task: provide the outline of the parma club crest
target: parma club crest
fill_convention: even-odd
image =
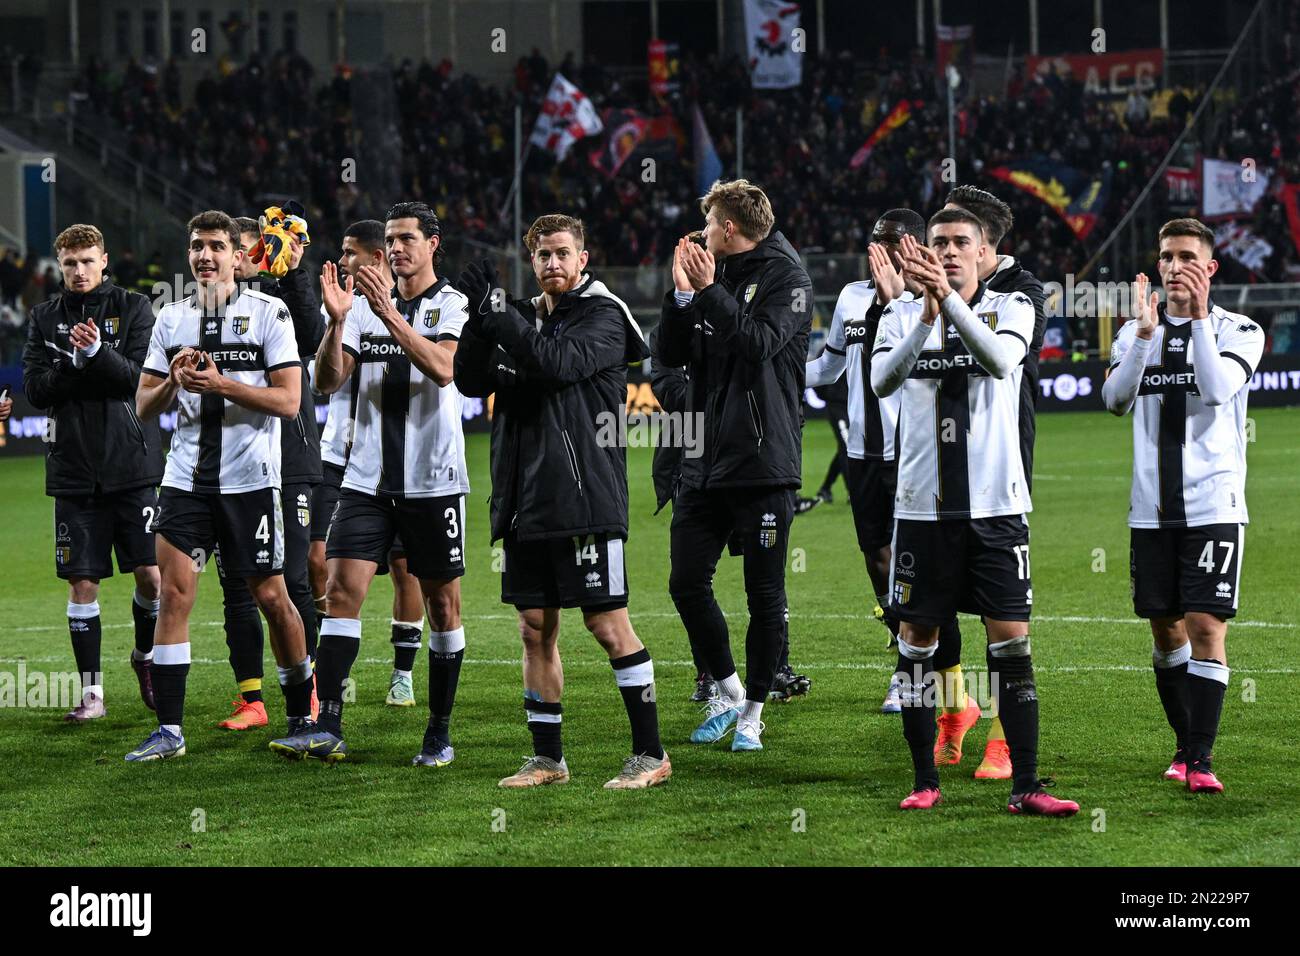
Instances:
[[[70,563],[71,555],[71,548],[67,545],[58,545],[55,549],[55,553],[56,561],[59,566],[65,566]]]
[[[757,287],[757,283],[752,283],[746,289],[744,295],[744,301],[747,303],[751,302],[756,293]]]
[[[233,317],[231,324],[232,331],[238,335],[243,335],[247,333],[250,325],[250,316],[243,315]]]
[[[120,317],[106,317],[103,322],[103,331],[106,336],[116,336],[117,334],[120,322]]]
[[[907,604],[910,598],[912,584],[906,583],[896,582],[894,586],[894,598],[897,604]]]
[[[306,494],[299,494],[297,497],[297,517],[299,522],[302,527],[307,527],[310,523],[310,512],[308,499]]]
[[[424,313],[423,322],[426,327],[431,329],[437,326],[440,319],[440,308],[430,308]]]
[[[996,311],[980,312],[977,316],[992,330],[996,330],[998,315]]]

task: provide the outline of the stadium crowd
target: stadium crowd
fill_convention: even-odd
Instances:
[[[933,61],[919,53],[867,63],[844,52],[807,56],[800,90],[753,91],[742,59],[682,55],[678,88],[664,99],[595,60],[551,64],[537,50],[519,59],[510,88],[488,85],[442,61],[355,72],[344,66],[323,78],[303,57],[290,53],[221,64],[185,98],[175,63],[147,68],[132,60],[120,73],[92,59],[78,83],[92,115],[127,139],[128,150],[220,207],[252,213],[285,194],[300,197],[325,236],[383,206],[396,194],[428,197],[450,235],[501,246],[512,238],[502,212],[512,179],[513,105],[523,103],[525,131],[531,129],[555,69],[565,73],[599,106],[675,117],[680,162],[660,164],[653,188],[641,182],[631,162],[612,180],[594,172],[587,156],[601,140],[583,140],[559,163],[542,149],[529,150],[523,192],[524,215],[562,207],[585,218],[596,265],[663,264],[678,236],[696,219],[697,186],[690,142],[691,106],[699,102],[725,171],[734,169],[736,107],[745,109],[744,169],[767,184],[783,230],[806,252],[862,253],[866,226],[891,205],[930,208],[943,190],[942,162],[947,153],[947,109],[935,83]],[[1018,224],[1005,249],[1043,279],[1060,281],[1079,268],[1137,196],[1198,103],[1198,91],[1164,90],[1118,102],[1090,95],[1078,81],[1026,76],[1018,69],[999,97],[967,97],[958,115],[956,168],[960,179],[997,190],[1013,207]],[[1221,115],[1206,154],[1256,157],[1289,182],[1300,181],[1300,81],[1299,4],[1290,6],[1291,25],[1279,41],[1279,77]],[[1110,198],[1085,246],[1050,208],[987,175],[993,167],[1034,156],[1062,163],[1091,176],[1111,171]],[[1273,245],[1273,254],[1256,273],[1230,262],[1220,281],[1284,281],[1300,271],[1283,207],[1271,196],[1260,204],[1251,228]],[[879,143],[866,165],[851,169],[852,154],[904,98],[920,105],[910,120]],[[1157,222],[1172,215],[1161,189],[1152,215]],[[348,157],[357,159],[355,183],[339,172]],[[375,116],[388,127],[379,135],[365,135]],[[381,167],[399,170],[385,182],[374,174]],[[224,168],[212,166],[219,143]]]

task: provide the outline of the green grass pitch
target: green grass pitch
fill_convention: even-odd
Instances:
[[[626,719],[608,665],[575,611],[567,613],[560,643],[567,667],[564,743],[574,778],[568,786],[509,793],[496,787],[531,748],[522,715],[518,636],[512,608],[502,607],[486,531],[488,438],[471,436],[467,574],[463,581],[468,647],[452,729],[458,760],[437,772],[409,766],[424,730],[427,669],[423,653],[416,672],[420,706],[399,711],[383,706],[390,666],[390,584],[378,578],[365,609],[365,634],[345,727],[353,757],[337,767],[287,763],[265,749],[284,713],[267,653],[269,729],[241,734],[216,730],[233,696],[215,570],[204,573],[192,631],[194,655],[186,716],[188,756],[172,762],[128,766],[121,757],[152,729],[126,661],[131,642],[130,577],[112,577],[102,589],[108,717],[87,726],[64,726],[61,709],[0,709],[0,865],[382,864],[577,864],[1250,865],[1295,863],[1300,849],[1293,813],[1300,795],[1289,757],[1296,705],[1297,569],[1300,564],[1300,410],[1254,411],[1241,615],[1229,630],[1231,681],[1215,758],[1227,796],[1195,799],[1160,778],[1173,747],[1152,682],[1149,631],[1132,616],[1128,580],[1127,505],[1131,424],[1100,413],[1049,414],[1040,418],[1031,556],[1036,599],[1032,629],[1042,708],[1041,770],[1084,809],[1070,820],[1019,819],[1006,813],[1007,783],[973,781],[987,722],[970,732],[963,763],[942,773],[946,805],[928,814],[905,814],[896,808],[912,780],[898,719],[877,713],[892,662],[881,627],[866,618],[870,591],[842,484],[834,501],[795,521],[788,581],[794,662],[814,680],[808,699],[766,709],[765,752],[746,754],[686,742],[696,722],[688,644],[666,590],[669,514],[654,517],[648,449],[629,450],[632,502],[628,555],[633,623],[656,659],[662,733],[675,767],[671,782],[650,792],[604,792],[628,747]],[[72,670],[64,608],[67,589],[53,576],[52,502],[42,494],[42,461],[34,458],[0,462],[4,500],[0,672]],[[723,559],[716,586],[743,659],[744,601],[738,560]],[[816,488],[834,447],[826,423],[813,421],[805,436],[805,475]],[[974,618],[963,618],[968,671],[983,671],[983,639]]]

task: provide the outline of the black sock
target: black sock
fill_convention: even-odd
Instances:
[[[310,700],[313,687],[312,673],[309,659],[305,668],[306,678],[302,679],[302,673],[285,674],[282,670],[281,677],[281,689],[285,700],[286,716],[291,720],[295,718],[310,718]]]
[[[562,744],[562,705],[558,702],[547,702],[528,696],[530,692],[526,691],[524,701],[525,711],[528,719],[527,724],[532,738],[535,755],[547,757],[557,763],[563,759]]]
[[[452,631],[431,633],[429,655],[430,676],[429,681],[429,730],[441,743],[450,744],[449,725],[455,700],[465,645],[464,631],[462,626]]]
[[[320,702],[319,723],[321,729],[340,736],[343,701],[343,686],[359,653],[360,620],[327,617],[323,620],[315,671],[318,697]]]
[[[1172,667],[1153,666],[1157,691],[1169,724],[1175,734],[1177,751],[1186,758],[1188,743],[1190,716],[1190,696],[1187,661]]]
[[[941,671],[959,665],[961,661],[962,639],[958,622],[955,616],[940,626],[937,649],[934,656],[934,670]]]
[[[939,789],[939,774],[934,762],[934,748],[936,731],[935,716],[936,704],[935,693],[932,688],[934,666],[933,653],[921,659],[911,659],[902,653],[903,645],[900,639],[900,652],[896,668],[896,674],[900,682],[901,713],[903,734],[910,751],[914,768],[914,790]],[[913,648],[914,653],[923,649]]]
[[[132,603],[135,649],[140,655],[147,655],[152,651],[158,611],[153,602],[149,602],[149,607],[142,606],[140,601],[144,599],[136,595],[133,599]]]
[[[251,595],[241,581],[234,585],[223,582],[226,589],[224,597],[226,604],[224,612],[224,622],[229,658],[236,682],[245,701],[253,702],[262,700],[260,681],[263,677],[264,639],[261,617]],[[251,681],[259,682],[252,689],[245,689],[242,685]],[[244,595],[234,592],[235,587],[244,587]]]
[[[155,661],[151,666],[157,717],[160,725],[182,725],[183,717],[187,677],[190,667],[190,663],[160,665]]]
[[[69,602],[68,609],[69,630],[77,671],[81,677],[83,687],[102,684],[101,654],[102,634],[98,601],[83,605]]]
[[[996,690],[998,711],[1010,752],[1013,771],[1012,794],[1034,792],[1040,788],[1037,766],[1039,711],[1028,637],[1000,643],[986,652],[986,662]]]
[[[393,621],[392,628],[391,642],[394,647],[394,669],[407,672],[411,672],[414,668],[417,655],[420,648],[422,635],[422,626],[415,627],[403,622]]]
[[[1192,658],[1188,665],[1188,695],[1190,703],[1188,745],[1188,765],[1210,771],[1212,751],[1217,735],[1229,672],[1228,668],[1219,661],[1212,659],[1201,660]]]
[[[644,648],[620,658],[610,660],[623,701],[628,714],[632,736],[632,751],[634,755],[646,755],[658,759],[663,758],[663,750],[660,742],[654,685],[653,666],[648,650]]]

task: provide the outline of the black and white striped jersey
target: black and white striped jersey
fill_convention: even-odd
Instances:
[[[1126,397],[1132,406],[1134,467],[1128,524],[1133,528],[1173,528],[1248,522],[1244,491],[1246,471],[1246,416],[1250,382],[1264,350],[1265,335],[1261,327],[1246,317],[1212,305],[1205,320],[1171,317],[1161,309],[1161,320],[1151,339],[1137,347],[1135,321],[1123,325],[1112,347],[1111,379],[1106,390],[1108,401],[1120,383],[1115,374],[1130,351],[1145,352],[1139,367],[1132,370],[1136,394]]]
[[[867,315],[876,299],[874,283],[869,280],[850,282],[842,290],[838,299],[822,355],[806,364],[807,385],[811,387],[831,384],[845,374],[848,394],[849,433],[847,439],[847,453],[852,459],[895,460],[895,434],[902,391],[878,398],[871,389],[869,367],[871,348],[877,334],[876,322],[868,320]],[[914,297],[905,290],[899,301],[911,301]]]
[[[1019,409],[1023,364],[1017,364],[1001,379],[995,378],[979,364],[953,322],[941,311],[926,334],[921,328],[924,300],[892,302],[883,312],[871,360],[896,348],[919,348],[918,356],[902,382],[897,452],[898,458],[895,516],[915,520],[971,519],[1028,513],[1032,508],[1020,451]],[[982,282],[968,306],[974,317],[998,336],[1013,336],[1027,348],[1033,334],[1035,315],[1031,301],[1021,292],[993,293]]]
[[[423,498],[467,493],[469,489],[462,426],[462,396],[453,382],[441,387],[416,368],[369,306],[354,306],[347,316],[342,347],[356,359],[357,367],[353,438],[342,487],[372,495]],[[457,340],[468,315],[466,297],[442,279],[408,302],[393,295],[393,304],[418,334],[432,341]]]
[[[243,287],[217,314],[205,314],[195,296],[164,306],[155,323],[144,370],[166,379],[172,358],[185,346],[207,352],[223,375],[252,387],[270,387],[270,372],[301,365],[289,310],[280,299]],[[179,411],[161,485],[199,493],[235,494],[271,487],[280,488],[280,418],[243,407],[212,394],[202,395],[179,390]]]
[[[322,430],[320,439],[322,460],[341,468],[346,468],[355,422],[356,381],[360,366],[342,386],[329,396],[326,422]],[[369,309],[369,304],[363,295],[355,294],[352,309]],[[328,324],[328,316],[323,305],[320,309]]]

